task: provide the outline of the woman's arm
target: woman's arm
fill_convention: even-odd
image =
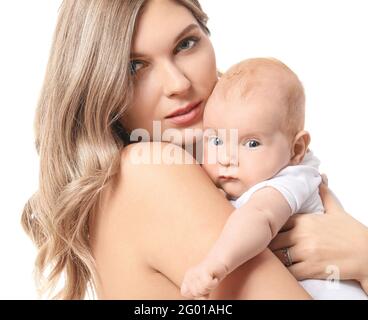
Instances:
[[[339,275],[342,280],[347,280],[352,279],[360,282],[364,291],[368,294],[368,228],[347,213],[325,184],[321,184],[320,189],[320,194],[325,208],[326,214],[297,214],[291,217],[283,228],[283,232],[280,232],[271,243],[270,248],[281,259],[280,249],[285,248],[289,248],[292,259],[295,263],[289,267],[290,272],[299,280],[310,278],[319,279],[327,279],[330,275],[331,269],[326,266],[337,266],[339,269]]]
[[[134,164],[131,155],[137,155],[137,150],[147,149],[156,150],[156,157],[168,152],[164,150],[169,144],[164,143],[139,143],[126,148],[122,153],[121,177],[119,187],[119,193],[132,195],[137,202],[135,213],[135,231],[137,238],[141,239],[140,244],[148,266],[167,277],[179,289],[183,279],[185,271],[202,260],[218,237],[229,215],[234,210],[231,205],[219,192],[199,165],[192,164]],[[274,255],[268,249],[232,272],[211,294],[210,299],[306,299],[310,297]],[[171,145],[176,153],[184,156],[185,151],[178,147]]]

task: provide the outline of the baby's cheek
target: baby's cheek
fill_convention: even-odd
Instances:
[[[264,161],[259,163],[259,164],[253,172],[253,179],[256,183],[272,178],[277,172],[278,166],[277,162],[274,161],[274,159],[270,158],[269,161]]]
[[[212,180],[214,182],[216,182],[218,175],[218,168],[216,164],[210,164],[205,161],[202,166],[202,167],[206,172]]]
[[[264,180],[268,173],[267,174],[268,169],[266,169],[267,163],[263,158],[261,162],[261,160],[252,161],[251,162],[249,158],[248,161],[244,162],[240,162],[240,164],[238,174],[239,179],[243,182],[246,187],[249,188],[260,182]]]

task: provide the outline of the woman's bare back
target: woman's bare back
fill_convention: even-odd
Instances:
[[[101,207],[94,220],[91,220],[91,226],[95,227],[91,230],[91,244],[97,265],[98,272],[100,277],[100,285],[97,289],[98,298],[103,299],[183,299],[178,289],[173,283],[160,273],[151,268],[147,263],[141,247],[144,239],[138,239],[134,226],[137,222],[133,210],[128,210],[132,205],[128,199],[121,199],[114,189],[117,185],[112,182],[103,193],[103,197],[101,200]],[[119,197],[122,202],[118,201]]]

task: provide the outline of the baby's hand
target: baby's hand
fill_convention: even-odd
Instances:
[[[207,259],[198,265],[191,268],[185,273],[183,281],[181,287],[181,295],[185,297],[199,300],[208,299],[211,291],[214,290],[227,274],[228,268],[223,264],[213,260]]]

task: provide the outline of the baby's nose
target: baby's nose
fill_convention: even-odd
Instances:
[[[218,160],[219,164],[221,164],[223,166],[229,166],[230,164],[230,157],[225,153],[222,153],[218,154]]]
[[[218,155],[218,162],[223,166],[237,166],[238,164],[237,156],[234,153],[230,154],[227,152],[220,152]]]

